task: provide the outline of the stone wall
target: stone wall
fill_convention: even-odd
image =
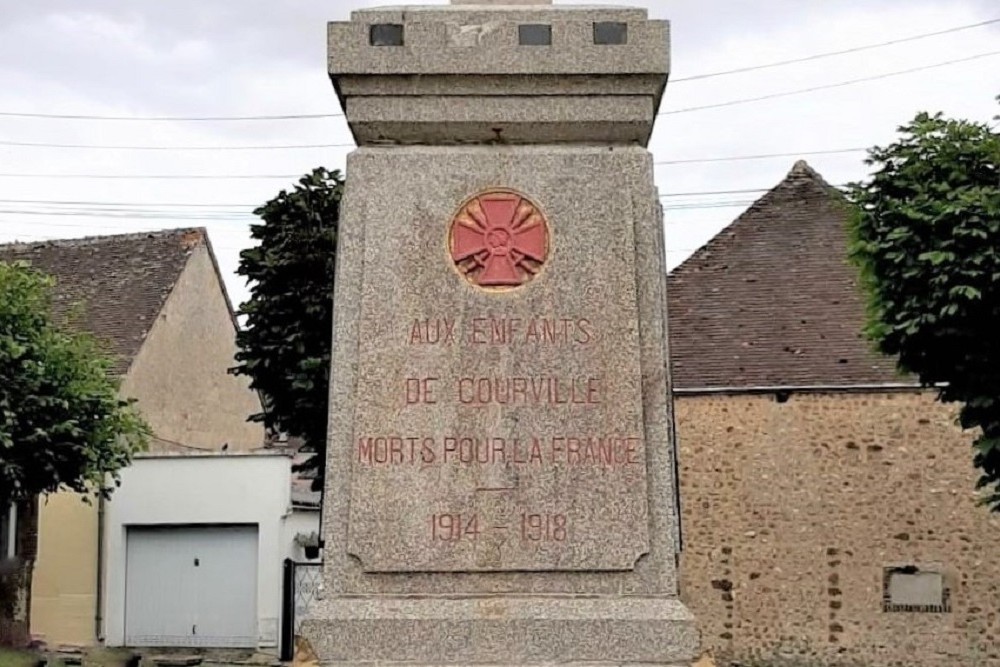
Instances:
[[[1000,561],[995,557],[1000,518],[977,504],[970,434],[964,434],[954,423],[955,408],[934,403],[932,394],[919,392],[686,395],[676,398],[684,540],[681,579],[682,597],[698,618],[704,644],[720,661],[789,658],[793,664],[940,667],[1000,665]],[[944,607],[919,611],[884,611],[886,568],[915,566],[918,573],[943,573]]]

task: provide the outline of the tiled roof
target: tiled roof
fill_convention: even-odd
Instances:
[[[668,276],[668,317],[674,387],[679,390],[802,386],[842,386],[914,384],[896,373],[894,360],[877,354],[862,334],[865,310],[857,269],[848,262],[848,209],[842,196],[804,162],[797,162],[786,178]]]
[[[56,317],[68,321],[74,326],[90,332],[106,343],[117,360],[115,371],[121,375],[126,372],[195,248],[207,241],[204,229],[181,229],[154,232],[50,241],[26,244],[19,243],[0,245],[0,261],[27,261],[35,268],[54,277],[56,281],[53,306]]]

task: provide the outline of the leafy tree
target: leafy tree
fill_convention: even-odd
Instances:
[[[303,176],[291,192],[283,191],[253,212],[264,221],[251,227],[251,236],[260,244],[242,252],[238,272],[251,286],[250,300],[240,306],[239,314],[245,318],[245,328],[238,333],[237,365],[231,372],[251,377],[251,386],[263,396],[264,411],[251,417],[271,430],[303,439],[303,449],[318,453],[299,468],[315,472],[314,488],[321,489],[327,425],[334,275],[338,221],[344,181],[339,172],[318,168]]]
[[[966,429],[980,428],[974,443],[974,463],[981,473],[977,488],[986,489],[984,500],[995,511],[1000,511],[1000,135],[988,125],[923,113],[899,129],[900,137],[891,145],[871,149],[866,163],[875,168],[867,181],[849,186],[849,198],[858,206],[853,226],[852,256],[861,269],[870,304],[867,332],[883,354],[898,355],[898,369],[915,374],[923,385],[937,387],[940,401],[961,403],[959,422]]]
[[[107,497],[118,481],[118,470],[129,464],[132,454],[145,445],[149,431],[132,404],[119,398],[111,358],[102,352],[91,335],[62,331],[51,318],[51,292],[55,281],[19,263],[11,264],[0,262],[0,506],[64,488],[81,493],[99,493]]]

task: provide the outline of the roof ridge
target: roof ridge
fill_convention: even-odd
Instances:
[[[841,191],[831,184],[804,159],[800,159],[795,162],[785,178],[779,183],[777,187],[784,183],[797,178],[804,177],[812,180],[835,193],[842,195]]]
[[[740,389],[799,386],[899,386],[901,382],[892,359],[877,354],[864,337],[865,302],[858,285],[858,272],[848,261],[850,211],[843,193],[832,187],[806,163],[798,160],[784,178],[669,275],[667,292],[672,373],[675,388],[689,390],[715,388]]]
[[[49,239],[29,242],[15,241],[0,244],[0,248],[9,249],[28,249],[38,247],[66,247],[87,245],[128,240],[137,240],[145,238],[157,238],[190,234],[196,235],[199,243],[207,239],[208,233],[206,227],[186,227],[182,228],[171,228],[156,230],[112,234],[96,235],[72,238]]]
[[[782,188],[792,185],[797,181],[807,180],[816,184],[832,195],[843,198],[843,193],[824,179],[822,175],[810,166],[806,160],[800,159],[795,162],[785,177],[775,185],[764,193],[728,224],[699,247],[687,258],[667,274],[671,277],[682,275],[693,264],[702,259],[705,254],[721,243],[727,240],[726,232],[735,232],[738,225],[761,208],[772,204],[771,200]]]

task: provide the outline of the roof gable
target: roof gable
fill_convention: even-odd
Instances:
[[[848,263],[848,209],[843,197],[804,162],[797,162],[786,178],[668,276],[668,311],[673,378],[675,389],[702,389],[913,384],[896,373],[894,360],[877,354],[863,335],[865,305],[856,268]]]
[[[26,244],[19,243],[0,245],[0,261],[25,261],[35,268],[54,277],[56,282],[53,298],[54,316],[91,333],[106,344],[116,359],[115,372],[123,375],[131,364],[194,250],[206,242],[206,231],[199,228],[50,241]]]

